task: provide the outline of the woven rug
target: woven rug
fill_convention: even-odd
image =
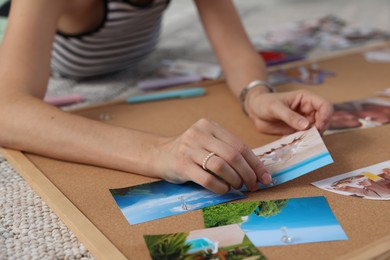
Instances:
[[[0,154],[0,259],[93,259],[93,257],[77,239],[74,235],[28,185],[5,159]],[[215,62],[215,59],[198,20],[192,1],[188,0],[173,1],[167,12],[163,25],[163,34],[159,48],[137,68],[131,71],[125,71],[107,76],[84,81],[77,81],[65,79],[51,79],[49,86],[49,95],[61,95],[73,93],[78,93],[86,97],[88,103],[92,103],[119,98],[140,93],[135,87],[136,81],[140,79],[153,77],[159,62],[164,58],[174,59],[179,58],[207,62]],[[236,0],[240,15],[250,36],[255,37],[276,26],[304,19],[318,18],[329,14],[333,14],[357,25],[367,25],[387,31],[390,27],[390,0],[377,0],[373,1],[357,0],[334,0],[328,1],[292,0]]]
[[[3,157],[0,157],[0,244],[0,259],[92,259],[91,255],[75,236],[58,218],[51,210],[10,165]]]

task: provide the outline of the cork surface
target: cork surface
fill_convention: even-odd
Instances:
[[[335,194],[312,187],[311,182],[388,160],[390,156],[389,141],[390,125],[375,128],[324,136],[324,141],[335,162],[292,181],[270,189],[247,194],[248,198],[244,200],[263,200],[325,195],[331,208],[350,240],[275,247],[259,248],[270,259],[281,259],[288,255],[293,259],[332,259],[357,250],[390,234],[390,226],[388,221],[389,207],[388,202],[364,200]],[[129,225],[112,198],[108,189],[135,185],[155,180],[147,177],[107,169],[55,160],[35,155],[26,154],[27,158],[116,246],[128,259],[146,259],[150,258],[143,239],[143,234],[154,234],[180,232],[204,228],[200,210],[180,215],[136,225]],[[207,93],[204,97],[190,99],[163,101],[135,105],[119,104],[84,110],[76,113],[99,121],[100,113],[109,113],[112,119],[106,123],[168,135],[174,135],[182,132],[200,118],[205,117],[216,121],[238,136],[252,148],[263,145],[279,138],[258,133],[249,119],[242,114],[238,102],[227,89],[223,83],[218,83],[206,87]],[[318,86],[305,86],[293,84],[279,87],[279,91],[303,88],[307,88],[336,102],[365,98],[374,96],[376,91],[389,87],[390,77],[389,71],[390,65],[381,63],[366,63],[362,55],[358,54],[319,63],[321,68],[333,71],[338,75],[332,78],[327,78],[325,84]]]

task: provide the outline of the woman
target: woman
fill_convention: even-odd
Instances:
[[[7,30],[0,51],[0,118],[1,124],[0,145],[60,159],[106,167],[165,179],[175,183],[193,181],[217,193],[227,192],[231,187],[240,188],[244,182],[250,191],[258,190],[257,182],[267,184],[271,182],[271,177],[262,164],[243,142],[215,122],[202,118],[179,136],[167,137],[109,125],[65,112],[43,102],[50,74],[81,78],[112,72],[130,67],[150,52],[157,42],[162,13],[168,2],[164,0],[33,0],[29,1],[12,0]],[[234,95],[240,96],[243,109],[261,132],[273,134],[286,134],[315,125],[321,132],[325,129],[332,112],[331,104],[322,98],[306,91],[297,91],[285,93],[271,93],[267,83],[264,65],[246,35],[233,4],[227,0],[195,0],[196,5],[206,32],[225,74],[228,85]]]

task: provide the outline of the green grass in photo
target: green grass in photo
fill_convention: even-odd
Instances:
[[[244,218],[248,216],[254,212],[258,216],[264,217],[275,216],[285,207],[288,200],[285,199],[283,200],[257,201],[249,202],[229,203],[216,205],[205,208],[203,210],[204,223],[206,228],[221,226],[232,224],[239,224],[243,222]]]

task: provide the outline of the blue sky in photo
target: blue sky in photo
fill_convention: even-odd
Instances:
[[[114,198],[122,212],[130,224],[136,224],[153,220],[179,214],[217,204],[246,197],[245,195],[239,191],[233,190],[226,194],[221,195],[210,191],[197,184],[190,182],[181,185],[169,183],[165,181],[159,181],[153,183],[140,185],[133,187],[129,187],[129,192],[123,196],[114,195]],[[183,209],[183,198],[187,208],[187,210]]]
[[[283,234],[281,230],[282,227],[287,227],[287,235],[293,238],[293,243],[301,243],[336,240],[347,240],[346,236],[330,208],[324,196],[318,196],[320,197],[298,198],[289,199],[286,207],[282,209],[278,215],[266,218],[257,216],[253,212],[246,222],[241,224],[241,227],[255,245],[255,246],[278,245],[285,244],[280,241]]]
[[[348,239],[341,226],[339,225],[335,225],[331,226],[317,226],[301,228],[293,228],[287,230],[287,235],[291,238],[291,242],[289,243],[282,242],[282,237],[284,234],[280,229],[268,230],[263,230],[248,232],[246,234],[251,241],[255,246],[271,246],[286,245],[307,243],[320,242],[340,240],[346,240]]]

